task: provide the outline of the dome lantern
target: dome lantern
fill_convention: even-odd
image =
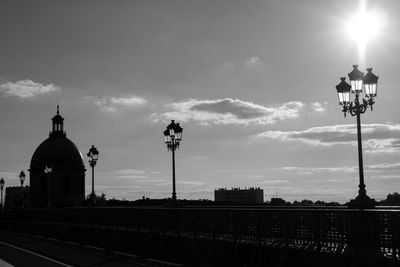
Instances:
[[[64,118],[59,114],[59,105],[57,105],[57,113],[52,119],[52,132],[50,133],[50,137],[59,136],[66,136],[66,133],[64,132],[63,125]]]

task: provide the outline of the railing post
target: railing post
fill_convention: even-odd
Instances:
[[[231,209],[231,220],[233,235],[234,243],[238,242],[237,241],[237,226],[236,222],[237,224],[236,214],[233,209],[232,211]]]
[[[209,216],[213,219],[211,220],[212,222],[212,240],[215,241],[216,239],[216,228],[217,222],[216,224],[215,210],[211,210],[211,216]]]
[[[317,252],[320,252],[321,250],[321,212],[317,210],[318,211],[313,211],[312,221],[314,232],[313,239],[314,237],[314,247],[315,247]]]
[[[284,234],[284,244],[285,248],[289,247],[289,229],[290,219],[288,215],[288,211],[284,210],[286,211],[283,211],[283,224]]]
[[[177,236],[180,237],[181,231],[181,209],[175,209],[176,214],[176,218],[177,232]]]
[[[161,211],[163,212],[160,212],[161,214],[160,213],[161,217],[161,227],[162,235],[165,236],[165,210],[165,209]]]
[[[376,213],[372,210],[368,211],[368,210],[359,209],[351,212],[350,223],[350,239],[348,243],[347,253],[351,255],[357,262],[357,264],[365,264],[377,261],[383,258],[383,254],[381,253],[378,240],[377,240],[379,232],[377,228],[378,226]]]
[[[257,214],[256,217],[256,229],[258,245],[261,246],[262,242],[261,243],[262,238],[261,237],[262,233],[261,222],[260,213],[261,215],[261,210],[257,210],[256,213]]]
[[[400,231],[399,227],[400,223],[400,218],[399,214],[394,214],[393,212],[392,217],[393,217],[392,222],[393,222],[392,231],[393,237],[392,235],[393,243],[393,253],[394,257],[392,257],[396,260],[400,260]]]

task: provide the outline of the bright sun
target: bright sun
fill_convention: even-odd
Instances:
[[[360,0],[360,4],[358,12],[346,22],[346,29],[347,33],[352,40],[355,41],[358,46],[358,52],[361,57],[365,56],[367,44],[377,39],[381,33],[385,25],[385,17],[383,13],[375,9],[367,10],[366,4],[365,0]]]

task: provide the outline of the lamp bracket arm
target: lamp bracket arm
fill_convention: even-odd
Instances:
[[[359,111],[359,104],[358,106],[357,101],[354,106],[353,103],[350,103],[350,106],[348,108],[349,113],[353,116],[356,116]]]
[[[368,106],[368,102],[363,98],[363,102],[360,106],[359,104],[359,113],[361,114],[365,113]]]

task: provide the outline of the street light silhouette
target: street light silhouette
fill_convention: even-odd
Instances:
[[[349,113],[357,118],[357,133],[358,149],[359,171],[359,185],[358,196],[346,204],[350,207],[359,208],[371,208],[376,205],[376,201],[367,196],[364,181],[363,162],[362,149],[361,124],[360,115],[366,112],[366,111],[369,106],[372,112],[374,101],[374,99],[377,95],[377,84],[378,76],[372,73],[372,68],[367,68],[367,74],[362,73],[358,68],[358,65],[353,65],[353,70],[348,74],[350,82],[350,85],[345,81],[346,77],[341,77],[341,82],[336,87],[339,100],[339,105],[343,106],[343,111],[345,118],[347,113]],[[360,95],[365,90],[365,97],[360,104]],[[350,92],[354,94],[354,100],[350,101]]]
[[[22,188],[25,180],[26,175],[25,175],[24,171],[21,171],[19,175],[20,182],[21,184],[21,186]]]
[[[51,207],[50,194],[50,181],[51,175],[53,171],[52,167],[46,165],[44,171],[46,176],[47,186],[47,199],[49,209]]]
[[[0,181],[1,199],[1,204],[0,202],[1,206],[0,209],[3,209],[3,190],[5,182],[3,178],[1,178]]]
[[[174,120],[171,120],[171,122],[167,127],[167,129],[163,132],[164,134],[165,143],[167,146],[168,151],[172,151],[172,170],[173,186],[172,199],[173,203],[175,203],[177,199],[176,195],[175,176],[175,150],[179,148],[180,143],[182,139],[182,135],[183,129],[178,123],[175,124]]]
[[[99,152],[96,147],[95,148],[93,144],[92,146],[87,154],[88,158],[89,156],[89,161],[90,165],[92,168],[92,195],[91,193],[92,200],[92,204],[94,207],[96,199],[95,201],[94,184],[94,168],[98,159]]]
[[[23,170],[22,169],[19,175],[19,177],[21,185],[22,190],[24,190],[23,187],[23,186],[25,179],[26,176]],[[21,206],[23,209],[24,207],[24,197],[22,197]],[[24,196],[24,192],[22,191],[22,196]]]

